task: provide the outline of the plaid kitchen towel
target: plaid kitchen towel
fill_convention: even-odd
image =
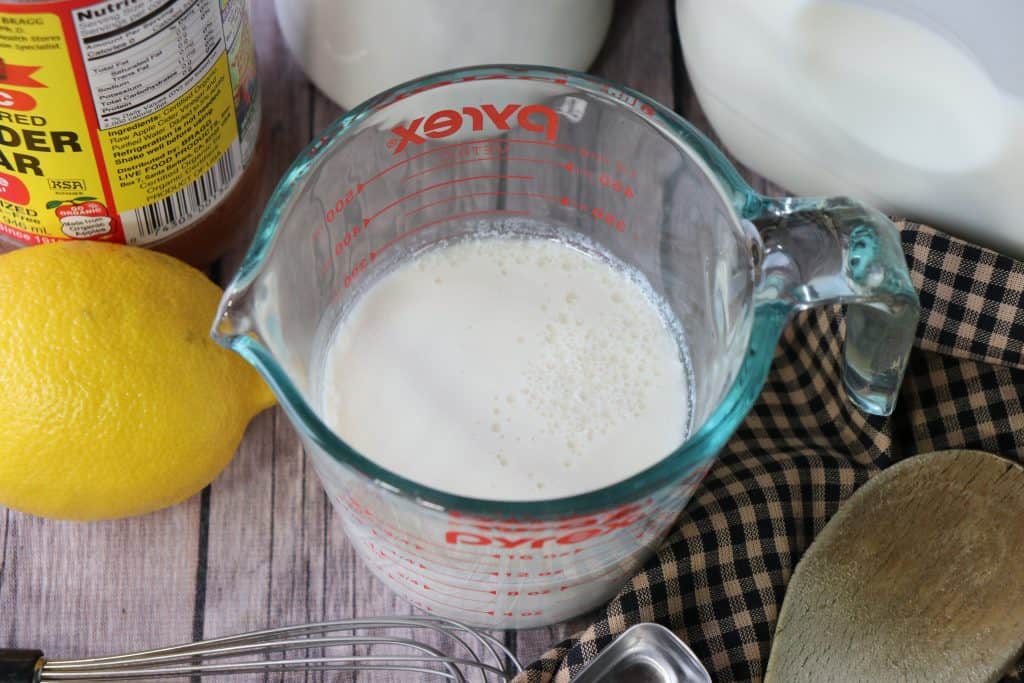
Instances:
[[[897,461],[919,453],[950,448],[969,448],[992,452],[1020,461],[1024,452],[1024,264],[910,222],[901,224],[904,251],[923,308],[916,341],[895,414],[889,419],[862,414],[846,400],[840,377],[843,319],[838,308],[810,311],[793,320],[782,337],[763,394],[707,475],[659,551],[584,630],[554,647],[518,678],[517,683],[565,682],[619,634],[634,623],[656,621],[671,628],[692,647],[717,682],[762,680],[773,632],[789,578],[802,554],[842,503],[875,473]],[[1023,662],[1008,680],[1024,678]]]

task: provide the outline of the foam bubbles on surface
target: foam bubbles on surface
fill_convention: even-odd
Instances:
[[[528,500],[574,495],[615,483],[652,465],[677,447],[685,436],[689,408],[687,374],[676,326],[639,275],[555,239],[488,237],[455,242],[420,254],[371,285],[340,323],[327,348],[321,410],[330,426],[362,454],[404,477],[457,494],[489,499]]]

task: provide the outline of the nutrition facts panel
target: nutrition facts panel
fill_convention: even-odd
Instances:
[[[76,9],[71,14],[77,30],[100,127],[106,129],[132,122],[160,110],[198,82],[225,51],[222,19],[218,0],[137,0],[133,2],[104,2]]]

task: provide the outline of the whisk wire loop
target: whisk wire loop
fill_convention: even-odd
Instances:
[[[507,681],[523,669],[514,654],[497,638],[453,620],[414,616],[401,618],[353,619],[268,629],[125,654],[69,660],[45,660],[39,679],[40,683],[55,681],[125,680],[219,674],[302,671],[399,671],[429,675],[464,683],[467,672],[474,671],[488,680]],[[436,647],[415,639],[386,634],[364,633],[391,629],[406,629],[438,633],[450,640],[457,649],[456,655],[448,655]],[[309,650],[339,647],[353,647],[353,654],[309,656]],[[383,646],[401,648],[416,654],[375,654],[372,649]],[[304,649],[305,656],[288,658],[288,653]],[[223,661],[261,655],[262,659],[242,661]],[[366,647],[366,654],[355,654],[355,647]],[[473,647],[483,650],[482,658]]]

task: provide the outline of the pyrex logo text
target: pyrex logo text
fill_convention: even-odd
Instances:
[[[410,144],[419,145],[425,142],[426,138],[439,139],[451,136],[460,131],[467,120],[473,131],[482,131],[487,122],[494,125],[495,129],[502,131],[510,130],[513,123],[525,130],[544,134],[547,140],[553,141],[557,138],[558,117],[555,111],[548,106],[537,104],[524,105],[509,104],[500,109],[492,104],[484,104],[478,107],[467,106],[458,111],[454,109],[442,109],[426,117],[419,117],[404,125],[395,126],[392,131],[396,136],[387,142],[394,154],[400,153]]]

